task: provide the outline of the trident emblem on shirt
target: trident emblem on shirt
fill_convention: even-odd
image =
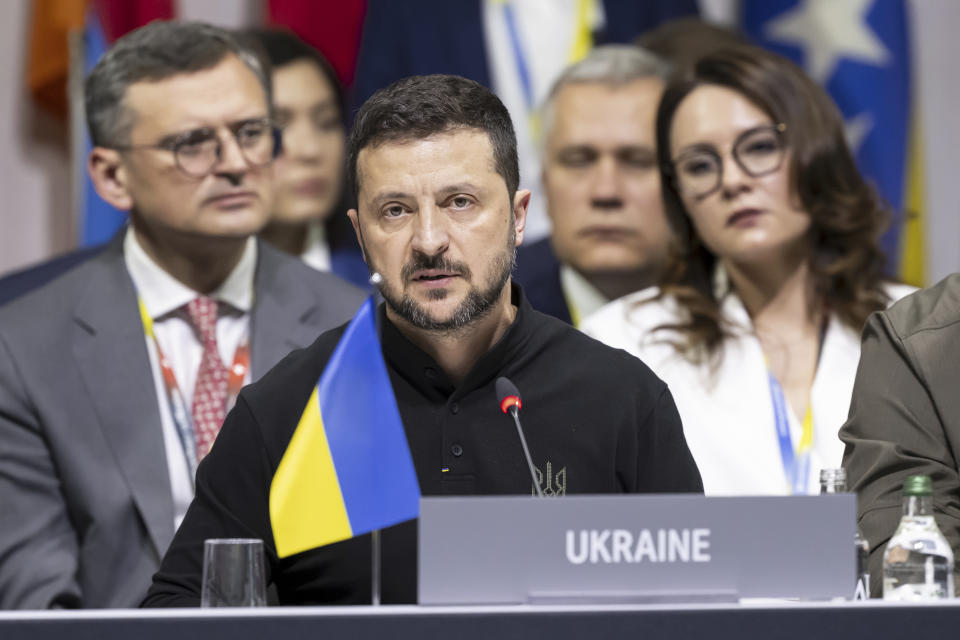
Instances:
[[[554,474],[552,463],[548,461],[546,464],[546,473],[544,474],[539,467],[534,467],[537,483],[540,487],[544,496],[561,496],[566,495],[567,484],[566,483],[566,467],[564,467]],[[531,495],[537,495],[536,487],[532,485],[531,490]]]

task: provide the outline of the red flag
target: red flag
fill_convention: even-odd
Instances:
[[[352,85],[366,7],[366,0],[268,0],[269,18],[271,23],[288,27],[302,39],[319,50],[331,63],[341,83],[347,88]]]
[[[174,19],[174,11],[173,0],[92,0],[92,4],[96,10],[108,40],[112,42],[129,32],[134,30],[156,19]]]

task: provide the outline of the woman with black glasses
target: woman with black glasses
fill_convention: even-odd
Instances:
[[[879,237],[888,218],[875,193],[859,173],[845,141],[842,118],[828,96],[790,61],[764,50],[746,46],[711,54],[670,82],[662,98],[657,119],[657,139],[666,211],[675,238],[671,259],[660,286],[614,301],[586,320],[582,328],[596,338],[637,355],[668,383],[681,415],[688,444],[698,464],[708,495],[817,493],[819,469],[839,466],[844,448],[836,433],[846,418],[859,355],[860,332],[868,315],[909,292],[909,287],[884,283]]]

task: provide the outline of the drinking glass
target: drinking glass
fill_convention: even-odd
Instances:
[[[258,539],[233,539],[205,539],[201,599],[201,607],[249,607],[266,606],[263,542]]]

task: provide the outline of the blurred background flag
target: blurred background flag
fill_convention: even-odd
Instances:
[[[743,0],[743,28],[757,43],[797,62],[828,91],[840,108],[846,123],[847,138],[861,170],[874,184],[893,212],[892,225],[881,241],[888,258],[889,271],[907,282],[920,286],[924,285],[923,174],[918,163],[921,157],[919,123],[910,118],[916,112],[911,103],[911,53],[905,0]]]
[[[485,54],[483,75],[470,76],[493,90],[509,110],[516,130],[521,181],[520,188],[530,190],[532,194],[528,210],[525,236],[529,242],[548,235],[550,228],[541,181],[541,137],[539,111],[554,81],[567,66],[585,57],[595,45],[631,42],[642,33],[672,19],[698,15],[698,2],[691,0],[481,0],[479,10],[481,15],[482,39],[474,48]],[[473,2],[448,3],[468,9]]]
[[[346,87],[353,86],[356,62],[367,4],[367,0],[264,0],[269,23],[275,25],[285,25],[306,42],[319,50],[332,65],[341,83]]]
[[[282,558],[310,549],[376,530],[418,517],[420,493],[418,481],[391,384],[381,352],[374,321],[376,310],[372,296],[360,309],[347,327],[309,400],[272,480],[269,503],[271,524],[278,556]]]
[[[79,198],[77,216],[78,246],[89,246],[107,242],[126,222],[126,212],[117,209],[105,201],[97,194],[86,168],[86,162],[93,145],[84,122],[77,125],[82,134],[81,153],[76,154],[74,173],[82,188]],[[86,12],[82,41],[83,45],[82,58],[83,77],[86,77],[109,47],[99,16],[94,8],[90,7]],[[82,91],[75,99],[74,108],[83,115]]]
[[[73,172],[76,186],[75,198],[77,239],[80,246],[100,244],[114,235],[125,224],[126,214],[103,201],[95,191],[86,170],[86,162],[92,145],[83,119],[82,81],[114,40],[126,33],[155,19],[168,19],[174,16],[174,0],[33,0],[30,48],[27,73],[28,83],[34,98],[40,106],[61,117],[71,119]]]
[[[34,99],[40,106],[65,119],[68,109],[66,85],[70,66],[69,34],[82,29],[84,25],[86,2],[74,0],[33,0],[31,30],[26,77],[29,88]]]

